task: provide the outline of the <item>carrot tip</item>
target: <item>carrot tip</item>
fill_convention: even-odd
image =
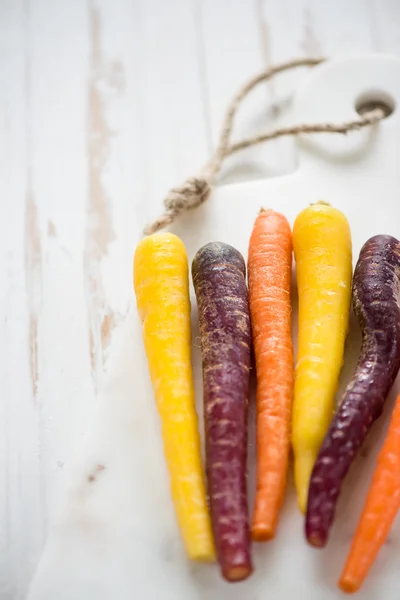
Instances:
[[[343,592],[348,593],[355,593],[360,588],[360,584],[353,580],[355,579],[347,578],[341,578],[338,583],[338,586]]]
[[[326,541],[320,537],[317,533],[313,533],[308,535],[307,538],[308,543],[312,546],[316,548],[321,548],[325,546],[326,545]]]
[[[248,565],[239,566],[230,568],[230,569],[223,573],[225,579],[229,582],[235,582],[242,581],[249,577],[252,572],[252,568]]]
[[[254,541],[261,542],[269,541],[275,537],[275,528],[267,525],[262,524],[258,524],[253,526],[252,531],[252,538]]]

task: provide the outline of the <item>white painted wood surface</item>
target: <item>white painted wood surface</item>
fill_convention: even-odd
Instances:
[[[400,55],[400,4],[395,0],[338,0],[324,3],[317,0],[172,0],[166,3],[161,0],[0,0],[0,376],[0,600],[22,600],[38,561],[51,517],[58,503],[63,474],[84,437],[98,397],[109,343],[126,316],[132,296],[130,275],[132,254],[144,223],[157,214],[165,191],[202,165],[214,145],[224,107],[234,91],[248,76],[272,63],[301,55],[339,55],[381,50]],[[282,76],[254,93],[240,113],[235,138],[290,119],[289,96],[304,74],[300,72]],[[293,141],[280,140],[260,148],[251,149],[229,160],[219,181],[223,182],[261,178],[292,171],[298,162]]]

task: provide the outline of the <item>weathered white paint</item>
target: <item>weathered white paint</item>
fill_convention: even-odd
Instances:
[[[223,109],[234,91],[249,75],[269,64],[300,55],[336,55],[374,51],[400,53],[400,4],[394,0],[337,1],[332,8],[316,0],[189,0],[70,0],[66,2],[46,0],[0,0],[0,380],[0,488],[0,600],[22,600],[41,554],[50,519],[63,497],[64,472],[81,446],[98,403],[109,345],[123,325],[131,300],[131,258],[143,224],[158,213],[164,192],[203,164],[217,138]],[[306,73],[287,74],[256,91],[239,114],[235,138],[295,117],[286,99]],[[263,178],[292,171],[297,163],[297,151],[293,140],[279,140],[261,148],[250,149],[228,161],[221,175],[221,183]],[[175,525],[169,505],[156,518],[151,535],[157,536],[157,524],[171,534]],[[165,496],[165,480],[149,480],[148,503]],[[147,403],[147,382],[137,380],[131,398]],[[159,470],[158,441],[147,459]],[[144,426],[157,428],[156,415],[146,413]],[[117,463],[122,446],[115,449],[115,463],[139,468],[135,460]],[[180,545],[165,546],[180,564]],[[119,412],[107,416],[115,429],[121,425]],[[209,588],[205,598],[221,598],[219,588]],[[205,211],[197,217],[199,228],[205,217]]]

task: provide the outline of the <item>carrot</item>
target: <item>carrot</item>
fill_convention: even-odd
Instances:
[[[275,211],[269,210],[260,212],[255,222],[249,244],[248,265],[249,299],[257,377],[257,488],[252,527],[252,536],[254,540],[262,541],[274,537],[285,490],[290,449],[290,436],[294,378],[293,351],[291,336],[291,297],[292,238],[289,224],[285,217]]]
[[[310,544],[319,547],[326,545],[336,506],[343,482],[357,452],[364,441],[374,421],[380,416],[385,401],[400,368],[400,242],[391,236],[379,235],[368,240],[363,247],[354,273],[353,292],[354,311],[362,328],[362,344],[359,359],[352,378],[346,389],[338,409],[320,449],[313,470],[310,482],[306,522],[306,535]]]
[[[339,587],[346,592],[355,592],[360,588],[389,532],[400,506],[400,396],[399,394],[392,416],[387,435],[377,460],[377,464],[367,498],[352,544],[350,552],[339,582]]]
[[[247,435],[247,411],[249,387],[251,332],[245,273],[245,265],[242,255],[230,245],[219,243],[210,243],[200,249],[193,260],[192,269],[193,280],[198,306],[202,352],[207,476],[212,521],[217,553],[223,577],[230,582],[246,579],[252,571],[246,485]]]
[[[294,393],[292,439],[295,459],[294,468],[299,507],[304,512],[306,508],[310,475],[321,444],[328,428],[334,411],[334,400],[338,385],[338,380],[343,360],[345,339],[348,330],[351,293],[352,259],[350,230],[346,217],[338,210],[325,203],[317,203],[303,210],[296,219],[293,231],[293,244],[296,263],[299,304],[298,329],[298,349]]]
[[[201,461],[200,445],[191,364],[191,340],[188,265],[185,247],[179,238],[169,233],[160,233],[144,238],[137,246],[134,259],[134,285],[138,309],[143,325],[143,338],[156,400],[161,419],[165,456],[169,471],[170,483],[178,521],[188,556],[194,560],[213,560],[215,555],[211,526],[206,498],[204,476]]]

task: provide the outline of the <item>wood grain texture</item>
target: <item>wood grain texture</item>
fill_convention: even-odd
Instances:
[[[122,70],[120,63],[115,62],[108,65],[103,56],[101,46],[102,22],[99,10],[92,2],[89,6],[89,34],[90,54],[88,90],[87,129],[88,183],[89,181],[85,234],[84,263],[84,274],[86,283],[89,330],[90,358],[92,373],[94,377],[103,364],[103,355],[109,340],[114,321],[114,316],[107,305],[102,282],[101,266],[103,258],[107,255],[109,246],[115,239],[113,227],[112,209],[107,190],[103,182],[103,172],[107,164],[112,133],[107,118],[107,88],[118,93],[121,87],[120,83]]]
[[[337,0],[332,10],[316,0],[170,0],[71,0],[62,3],[49,0],[0,0],[0,380],[0,485],[0,600],[22,600],[42,549],[50,517],[58,501],[64,469],[86,431],[98,395],[110,340],[124,319],[132,299],[131,266],[133,251],[145,223],[158,214],[164,193],[203,165],[216,141],[224,108],[242,81],[265,66],[296,56],[331,55],[378,51],[400,54],[400,4],[394,0]],[[234,139],[291,120],[290,97],[304,72],[285,75],[254,92],[239,114]],[[231,158],[221,174],[220,182],[266,177],[294,170],[298,156],[291,140],[279,140]]]

